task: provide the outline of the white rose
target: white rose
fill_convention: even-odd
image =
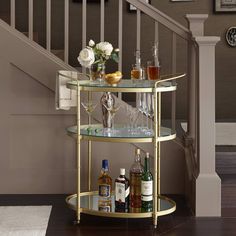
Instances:
[[[89,41],[89,46],[92,47],[95,45],[95,42],[92,40]]]
[[[96,47],[98,49],[105,53],[105,55],[110,56],[113,50],[113,46],[108,42],[101,42],[97,44]]]
[[[82,66],[87,68],[91,66],[94,62],[95,60],[95,56],[93,51],[92,48],[84,48],[84,49],[80,51],[79,56],[78,58],[77,58],[79,62]]]

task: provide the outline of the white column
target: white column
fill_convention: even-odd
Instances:
[[[215,170],[215,45],[221,38],[212,36],[208,37],[200,36],[195,38],[199,48],[199,97],[199,161],[199,174],[196,180],[196,216],[221,216],[221,181]]]

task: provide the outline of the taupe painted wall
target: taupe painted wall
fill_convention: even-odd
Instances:
[[[214,14],[213,9],[213,0],[196,0],[192,2],[171,2],[168,0],[152,0],[153,5],[187,27],[187,22],[184,18],[185,14],[190,13],[206,13],[210,15],[206,23],[206,35],[216,35],[222,37],[222,41],[217,45],[216,54],[216,119],[235,119],[236,115],[236,110],[232,108],[236,99],[235,90],[236,85],[234,83],[236,71],[235,63],[236,55],[236,48],[230,48],[226,43],[224,39],[224,35],[227,28],[233,25],[236,20],[236,14]],[[128,13],[126,4],[124,7],[124,66],[123,71],[125,76],[129,76],[130,65],[134,63],[135,37],[136,32],[135,23],[136,18],[134,13]],[[81,4],[71,2],[70,7],[70,64],[78,66],[76,58],[81,48]],[[52,46],[55,50],[63,48],[63,0],[52,0],[53,7],[52,18],[52,38],[53,42]],[[106,2],[106,11],[105,28],[106,30],[105,39],[117,46],[117,32],[118,26],[117,22],[118,14],[118,1],[114,0],[110,0]],[[170,48],[171,44],[170,32],[162,27],[160,27],[160,56],[162,67],[162,73],[168,73],[171,69],[170,58],[171,52]],[[35,18],[34,28],[38,33],[40,45],[45,45],[45,1],[39,0],[34,0]],[[145,16],[142,17],[142,28],[143,32],[142,37],[143,63],[151,56],[150,50],[153,40],[153,22]],[[99,15],[99,4],[90,3],[88,6],[88,40],[92,38],[97,41],[99,40],[99,26],[100,22]],[[182,119],[186,117],[186,81],[180,81],[179,86],[177,100],[177,117]],[[27,0],[16,1],[17,18],[17,28],[23,31],[27,31],[27,17],[26,13],[27,5]],[[186,49],[183,41],[179,38],[178,43],[178,71],[186,71],[185,61],[186,59]],[[9,0],[0,0],[0,12],[9,12]],[[170,101],[167,97],[164,101],[164,107],[170,107]],[[106,70],[116,70],[115,65],[108,65]],[[164,116],[168,118],[169,114],[164,108]],[[133,100],[133,97],[126,97],[126,99]]]
[[[36,194],[65,193],[76,193],[76,155],[75,140],[67,136],[65,128],[76,124],[74,110],[69,111],[55,110],[54,94],[56,73],[59,69],[72,69],[47,52],[37,45],[32,44],[29,40],[0,21],[0,49],[1,53],[0,62],[1,77],[0,98],[0,194],[22,194],[32,193]],[[161,174],[162,180],[161,193],[173,193],[184,194],[184,181],[185,169],[184,152],[180,146],[173,142],[167,142],[162,145],[162,169]],[[128,172],[133,160],[135,147],[130,144],[94,143],[93,148],[93,163],[92,167],[93,189],[97,189],[97,180],[101,166],[101,160],[105,158],[110,159],[110,167],[113,180],[118,176],[120,167],[125,167]],[[81,155],[81,180],[82,190],[86,192],[87,180],[87,144],[83,141]],[[128,118],[124,109],[120,109],[116,117],[116,122],[127,122]],[[101,110],[97,108],[93,115],[101,123]],[[81,109],[81,120],[84,125],[87,121],[87,114]],[[145,150],[153,153],[152,144],[140,146]],[[101,94],[97,93],[92,96],[99,102]]]

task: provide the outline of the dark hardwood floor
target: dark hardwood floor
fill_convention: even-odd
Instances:
[[[177,210],[174,214],[167,216],[159,217],[159,224],[157,229],[153,228],[151,219],[120,219],[104,218],[85,215],[81,215],[81,221],[80,225],[73,225],[73,221],[75,218],[75,212],[67,208],[65,201],[66,195],[0,195],[0,205],[48,205],[52,205],[52,210],[47,231],[47,236],[70,236],[74,235],[85,236],[105,236],[103,235],[120,236],[132,235],[139,236],[154,235],[177,236],[236,236],[236,217],[198,218],[193,217],[189,209],[186,205],[184,199],[180,196],[170,196],[177,202]]]

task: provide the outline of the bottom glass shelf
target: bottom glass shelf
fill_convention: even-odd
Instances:
[[[92,215],[108,217],[123,218],[145,218],[152,217],[153,213],[154,212],[140,213],[125,213],[115,212],[114,205],[114,194],[112,197],[112,211],[110,212],[106,212],[98,211],[98,196],[97,192],[84,192],[86,193],[81,193],[80,202],[81,207],[80,209],[81,213],[89,214]],[[160,203],[160,209],[157,213],[157,216],[161,216],[165,215],[170,214],[176,210],[176,203],[172,200],[164,196],[160,196],[159,195],[158,200]],[[66,201],[67,203],[71,209],[76,210],[77,200],[77,194],[67,196]]]

